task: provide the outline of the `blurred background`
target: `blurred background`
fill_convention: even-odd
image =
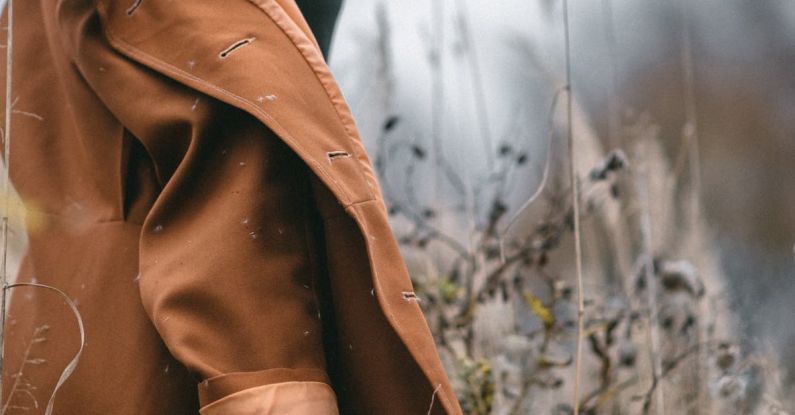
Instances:
[[[357,120],[367,148],[379,172],[393,223],[445,363],[468,414],[569,413],[618,414],[661,413],[792,414],[795,328],[795,108],[795,3],[787,0],[711,0],[656,2],[601,0],[565,4],[560,0],[483,2],[468,0],[345,0],[331,49],[330,64]],[[574,402],[577,288],[567,138],[572,133],[583,250],[585,317],[579,402]]]

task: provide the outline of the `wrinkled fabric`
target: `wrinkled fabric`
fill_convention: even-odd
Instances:
[[[11,178],[27,210],[29,243],[17,280],[44,283],[62,290],[78,304],[87,331],[82,360],[56,397],[54,414],[195,414],[202,408],[237,404],[235,396],[253,397],[263,386],[282,384],[328,385],[322,389],[342,414],[457,414],[461,412],[418,304],[402,297],[413,288],[389,224],[380,189],[348,108],[305,21],[292,0],[155,1],[149,0],[15,0],[13,83],[14,106],[10,156]],[[60,298],[42,290],[21,287],[13,292],[7,320],[3,399],[11,402],[7,414],[34,413],[46,403],[63,369],[80,346],[76,322]],[[296,396],[273,392],[274,403]]]
[[[339,415],[334,394],[330,387],[326,383],[310,382],[287,382],[267,385],[251,388],[228,396],[205,407],[200,411],[200,415],[311,415]]]

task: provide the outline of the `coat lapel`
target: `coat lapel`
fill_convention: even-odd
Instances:
[[[308,24],[304,18],[299,8],[294,0],[276,0],[276,2],[292,21],[314,45],[319,50],[320,48]],[[268,1],[254,0],[248,0],[264,9],[267,8]]]
[[[409,277],[390,229],[377,181],[347,106],[300,11],[292,0],[226,0],[220,1],[148,0],[129,1],[99,0],[98,8],[105,34],[112,46],[129,58],[198,91],[247,112],[267,126],[300,156],[354,219],[365,238],[373,277],[373,286],[384,314],[428,379],[440,405],[448,414],[461,412],[437,355],[432,336],[417,303],[404,299],[403,294],[412,290]],[[232,10],[227,14],[219,14],[218,10]]]
[[[210,1],[140,1],[135,9],[118,1],[101,0],[98,6],[106,34],[111,44],[128,57],[199,91],[248,112],[266,125],[289,145],[329,187],[344,206],[374,199],[373,174],[349,113],[316,45],[274,0],[228,1],[230,7],[249,9],[244,13],[218,14],[218,3]]]

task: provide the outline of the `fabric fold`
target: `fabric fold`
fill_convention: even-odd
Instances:
[[[204,407],[200,411],[200,415],[227,415],[231,414],[240,415],[339,415],[335,393],[328,384],[320,382],[283,382],[251,388],[235,393]]]

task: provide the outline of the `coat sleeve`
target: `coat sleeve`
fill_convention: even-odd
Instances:
[[[329,385],[323,346],[323,327],[315,287],[318,270],[310,219],[316,209],[309,190],[309,169],[278,137],[254,118],[237,109],[201,94],[125,58],[108,45],[96,18],[82,19],[73,63],[89,87],[107,107],[131,139],[139,142],[155,169],[157,191],[141,220],[139,281],[142,304],[170,352],[196,375],[203,414],[260,413],[336,415],[335,394]],[[134,189],[148,187],[138,185],[125,188],[130,207],[141,203]]]
[[[185,140],[184,154],[168,155],[158,154],[175,167],[173,174],[165,176],[163,187],[143,224],[140,246],[140,286],[143,304],[172,354],[203,379],[199,392],[205,404],[231,394],[266,384],[290,381],[314,382],[298,386],[245,392],[244,396],[276,397],[277,402],[286,395],[314,393],[328,397],[322,336],[321,314],[315,290],[316,270],[311,226],[314,207],[308,187],[307,168],[286,145],[255,120],[223,104],[199,98],[199,105],[206,106],[188,128],[163,128],[150,131],[156,135],[143,138],[147,148],[166,147],[171,139]],[[216,413],[247,413],[234,410],[222,410]]]

